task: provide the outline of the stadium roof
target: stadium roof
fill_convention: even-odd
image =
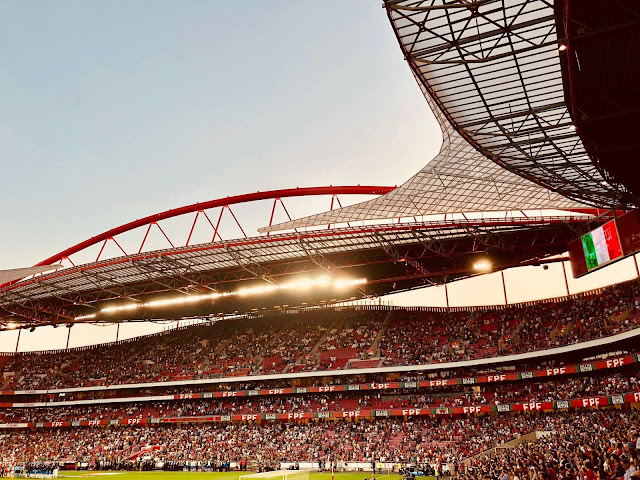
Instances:
[[[0,286],[35,274],[57,269],[60,265],[52,265],[48,264],[43,266],[26,267],[22,268],[5,270],[0,270]]]
[[[587,152],[566,101],[561,59],[565,54],[557,35],[558,16],[552,0],[387,0],[385,6],[404,55],[443,131],[443,144],[439,154],[416,175],[395,191],[372,200],[348,207],[262,228],[262,232],[355,221],[417,216],[439,213],[533,209],[578,208],[586,204],[601,207],[617,208],[624,202],[625,188],[614,180]]]
[[[160,220],[189,212],[196,213],[194,225],[205,208],[221,207],[219,221],[232,199],[226,198],[164,212],[112,229],[40,262],[49,265],[88,245],[114,240],[124,256],[73,267],[0,286],[0,330],[15,321],[27,326],[88,321],[118,321],[132,318],[124,313],[103,314],[105,304],[123,302],[143,303],[178,295],[185,298],[209,292],[220,293],[238,291],[245,283],[276,284],[295,275],[322,272],[353,279],[366,278],[366,285],[338,292],[308,292],[292,297],[281,291],[277,297],[247,300],[234,295],[201,304],[141,312],[137,319],[168,318],[287,304],[291,302],[318,304],[360,296],[375,295],[475,275],[471,263],[481,255],[490,255],[495,269],[544,261],[545,257],[565,252],[567,243],[601,220],[590,206],[614,208],[630,206],[627,190],[606,172],[594,153],[597,142],[583,142],[582,123],[572,118],[587,95],[573,97],[565,82],[573,64],[564,58],[571,38],[579,42],[581,33],[560,26],[570,15],[547,0],[387,0],[385,6],[402,51],[443,132],[443,146],[437,156],[401,187],[334,187],[362,193],[362,188],[381,196],[362,203],[263,228],[262,232],[329,225],[333,228],[216,242],[217,224],[211,243],[176,247],[163,232],[173,248],[143,253],[144,239],[138,254],[128,255],[112,236],[142,225],[150,229]],[[233,203],[272,198],[275,207],[280,196],[298,196],[301,189],[234,196]],[[531,215],[530,210],[570,210],[593,214]],[[483,212],[483,216],[464,215],[462,220],[445,214]],[[319,187],[308,194],[333,193],[330,187]],[[349,225],[355,221],[382,221],[376,225]],[[445,213],[444,219],[416,218]],[[559,39],[557,31],[568,32],[568,38]],[[414,222],[394,223],[408,216]],[[567,103],[567,92],[577,102]]]
[[[343,224],[348,222],[425,216],[435,214],[511,211],[542,209],[583,209],[585,205],[522,178],[486,158],[453,129],[428,96],[427,98],[443,130],[443,143],[438,155],[414,176],[396,189],[377,198],[346,207],[259,229],[263,232],[315,226],[326,224]]]
[[[572,117],[589,155],[605,169],[620,183],[624,184],[636,198],[636,206],[640,205],[640,172],[637,167],[637,161],[640,157],[640,142],[638,138],[638,115],[640,111],[640,62],[637,55],[640,50],[640,3],[636,0],[567,0],[556,3],[558,30],[566,49],[560,58],[565,83],[566,97],[570,99]]]
[[[122,315],[113,312],[106,316],[99,314],[105,305],[136,302],[205,294],[232,292],[248,286],[285,283],[297,275],[324,274],[347,279],[367,279],[365,286],[337,291],[317,289],[310,292],[281,293],[246,299],[240,296],[228,297],[176,309],[162,308],[141,313],[136,319],[173,318],[189,315],[199,315],[278,305],[319,304],[433,284],[477,274],[472,265],[475,260],[488,254],[497,270],[529,262],[540,263],[547,255],[565,252],[567,242],[578,233],[588,229],[593,217],[582,215],[560,217],[508,217],[366,226],[265,236],[191,246],[124,256],[41,275],[1,288],[0,307],[5,323],[18,322],[28,326],[55,323],[72,323],[87,314],[95,314],[90,321],[114,321],[128,319],[126,312]]]

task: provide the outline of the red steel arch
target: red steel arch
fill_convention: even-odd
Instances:
[[[276,201],[282,198],[294,197],[328,195],[379,195],[388,193],[397,187],[383,186],[358,186],[332,186],[295,188],[274,190],[231,196],[193,204],[153,214],[111,229],[68,248],[40,262],[36,266],[50,265],[59,262],[73,254],[110,239],[118,235],[146,225],[152,225],[159,221],[191,213],[218,207],[225,207],[238,204],[271,199]]]

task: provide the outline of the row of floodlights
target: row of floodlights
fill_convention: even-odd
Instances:
[[[367,284],[367,280],[363,278],[359,279],[349,279],[333,278],[327,275],[314,278],[308,278],[280,284],[273,284],[261,286],[242,288],[236,291],[228,292],[215,292],[207,294],[197,295],[193,295],[142,302],[111,306],[101,308],[98,313],[88,314],[75,317],[74,320],[78,321],[94,319],[99,314],[107,314],[133,311],[143,308],[156,308],[167,307],[190,304],[227,297],[236,296],[240,297],[263,294],[286,290],[308,290],[312,288],[329,288],[342,289],[354,286]]]

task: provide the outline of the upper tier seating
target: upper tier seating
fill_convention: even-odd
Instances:
[[[297,314],[218,322],[207,326],[198,326],[120,344],[49,354],[30,354],[2,357],[0,364],[4,377],[3,390],[21,390],[166,381],[226,376],[238,376],[400,365],[414,365],[467,360],[541,350],[609,336],[638,327],[640,323],[640,290],[638,280],[607,288],[602,293],[576,297],[562,301],[547,301],[484,311],[473,309],[449,311],[431,311],[415,309],[368,309],[316,310]]]

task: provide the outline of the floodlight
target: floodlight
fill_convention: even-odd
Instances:
[[[111,313],[136,310],[141,307],[150,308],[163,307],[188,304],[230,296],[246,296],[256,294],[262,294],[274,292],[280,290],[307,290],[313,287],[327,288],[332,286],[338,289],[359,285],[366,284],[367,280],[363,278],[357,279],[334,279],[329,275],[323,275],[313,278],[303,278],[282,284],[273,284],[242,288],[236,291],[228,292],[216,292],[208,294],[198,295],[185,295],[173,298],[160,299],[142,303],[133,303],[101,308],[100,313]],[[76,321],[91,319],[96,318],[96,313],[74,317]]]
[[[487,260],[481,260],[473,264],[474,271],[475,270],[481,272],[487,272],[491,270],[492,266],[491,262]]]
[[[139,304],[135,303],[134,303],[122,305],[117,306],[107,307],[100,309],[101,313],[112,313],[122,311],[129,311],[138,308]]]

